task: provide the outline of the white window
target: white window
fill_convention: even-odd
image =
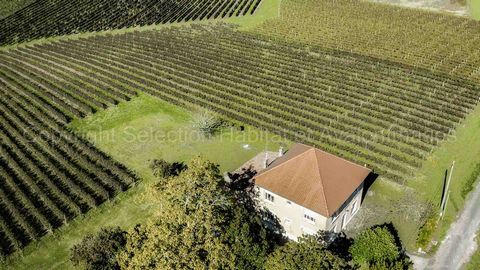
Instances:
[[[265,200],[270,201],[268,202],[274,203],[274,201],[275,197],[271,194],[267,192],[265,192]]]

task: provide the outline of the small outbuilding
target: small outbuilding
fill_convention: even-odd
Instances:
[[[261,204],[277,216],[284,228],[288,238],[295,240],[303,234],[314,234],[319,230],[327,230],[337,232],[341,232],[358,211],[362,203],[364,183],[372,170],[316,148],[303,144],[295,144],[289,151],[275,159],[254,177]]]

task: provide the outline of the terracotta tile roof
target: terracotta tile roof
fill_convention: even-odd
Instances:
[[[313,147],[302,144],[295,144],[286,154],[276,160],[268,167],[255,176],[255,184],[261,187],[296,203],[303,206],[324,216],[329,217],[334,214],[368,176],[371,170],[346,160]]]

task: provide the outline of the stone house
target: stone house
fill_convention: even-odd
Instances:
[[[304,234],[314,234],[319,230],[326,230],[338,232],[342,231],[358,211],[362,203],[364,182],[371,170],[316,148],[302,144],[295,144],[288,152],[275,159],[254,177],[256,188],[260,197],[260,203],[276,215],[283,226],[287,237],[294,240]]]

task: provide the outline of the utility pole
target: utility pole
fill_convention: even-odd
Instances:
[[[448,191],[447,197],[445,201],[445,206],[443,207],[445,207],[443,211],[443,213],[441,218],[443,221],[443,218],[445,214],[446,209],[448,201],[448,200],[450,196],[451,191]]]
[[[443,194],[442,198],[443,198],[441,203],[440,216],[441,217],[443,218],[446,208],[447,202],[449,198],[450,192],[449,188],[453,172],[453,170],[455,165],[455,161],[453,161],[451,166],[449,176],[447,182],[446,187]]]

